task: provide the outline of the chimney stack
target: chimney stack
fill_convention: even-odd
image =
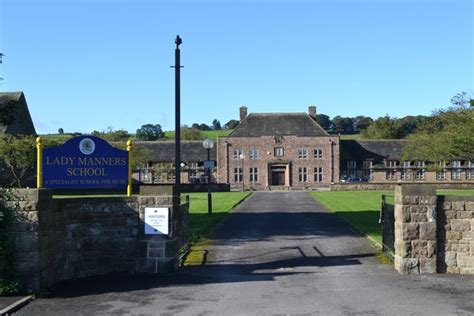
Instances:
[[[247,114],[247,107],[245,106],[241,106],[240,109],[240,121],[242,121],[246,118]]]
[[[308,109],[308,115],[314,119],[316,119],[317,112],[316,111],[316,106],[309,106]]]

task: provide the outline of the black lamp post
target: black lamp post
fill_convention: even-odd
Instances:
[[[207,172],[208,178],[208,214],[212,214],[212,205],[211,186],[211,166],[207,165],[209,166],[205,166]],[[209,164],[210,158],[210,151],[213,147],[214,145],[214,141],[208,138],[203,141],[203,146],[207,151],[207,160]]]

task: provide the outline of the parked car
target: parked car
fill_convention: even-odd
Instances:
[[[208,182],[208,177],[206,176],[198,176],[196,177],[191,177],[189,180],[190,183],[193,184],[207,184]]]
[[[367,180],[362,178],[353,176],[344,175],[340,178],[340,182],[342,183],[359,182],[367,182]]]

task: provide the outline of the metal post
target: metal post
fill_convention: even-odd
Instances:
[[[128,139],[127,144],[128,160],[128,177],[127,192],[127,196],[130,197],[132,196],[132,163],[131,159],[132,141]]]
[[[180,67],[181,69],[180,60],[180,51],[179,46],[182,42],[182,41],[178,34],[175,41],[176,46],[175,53],[175,112],[175,191],[175,206],[179,208],[180,201],[181,185],[181,181],[180,177],[181,169],[180,162],[181,164],[180,141]]]
[[[244,192],[244,157],[242,154],[242,164],[241,168],[242,172],[242,192]]]
[[[207,168],[208,174],[208,214],[212,214],[212,205],[211,186],[211,168]],[[208,148],[207,151],[207,160],[210,161],[210,148]]]
[[[37,137],[36,139],[37,157],[37,189],[42,188],[43,184],[42,177],[43,179],[43,175],[42,164],[43,156],[42,149],[43,151],[42,145],[42,141],[41,137]]]

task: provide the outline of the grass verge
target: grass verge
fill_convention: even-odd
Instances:
[[[382,194],[388,195],[387,202],[394,203],[393,199],[394,191],[331,191],[329,192],[311,192],[311,195],[328,209],[337,214],[354,226],[358,230],[381,246],[381,227],[378,221]],[[474,190],[437,190],[437,194],[444,195],[461,195],[465,196],[474,195]]]
[[[250,192],[217,192],[212,194],[212,203],[213,209],[212,214],[208,214],[208,206],[207,193],[189,193],[190,201],[190,209],[189,213],[190,219],[190,242],[195,243],[201,239],[208,237],[209,234],[218,222],[228,215],[231,210],[251,194]]]
[[[189,240],[192,247],[185,261],[185,266],[200,265],[204,264],[207,258],[207,247],[212,244],[208,238],[217,224],[225,218],[233,209],[250,195],[250,192],[220,192],[212,194],[213,210],[212,214],[208,214],[207,203],[207,193],[190,193],[190,236]]]

